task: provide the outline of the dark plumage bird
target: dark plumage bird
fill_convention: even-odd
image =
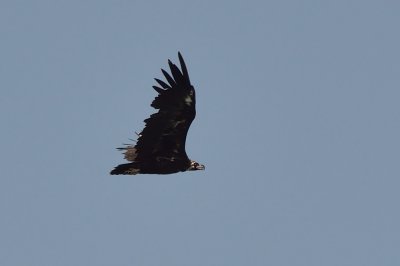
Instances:
[[[135,146],[129,145],[119,149],[124,151],[125,158],[129,163],[119,165],[112,170],[110,174],[115,175],[156,174],[169,174],[183,171],[200,170],[205,170],[204,165],[198,163],[188,158],[185,149],[185,144],[188,131],[190,126],[196,115],[195,105],[196,101],[194,88],[191,84],[185,63],[180,53],[178,54],[181,70],[169,60],[168,61],[172,76],[162,69],[166,82],[159,79],[155,79],[160,86],[152,86],[158,92],[158,96],[153,100],[151,106],[159,110],[145,120],[145,126],[142,132],[138,135],[138,139]]]

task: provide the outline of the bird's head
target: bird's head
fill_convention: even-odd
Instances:
[[[190,161],[190,165],[188,169],[186,170],[190,171],[201,170],[205,170],[205,166],[196,162],[192,160]]]

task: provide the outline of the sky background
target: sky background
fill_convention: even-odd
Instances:
[[[400,265],[400,103],[400,3],[396,1],[227,1],[86,1],[21,1],[1,0],[0,5],[0,167],[0,265],[77,266],[117,265],[164,266],[252,265],[297,266]],[[155,77],[162,77],[160,68],[167,68],[167,59],[177,62],[177,51],[182,52],[197,93],[197,117],[190,129],[186,149],[191,158],[206,165],[206,171],[189,172],[167,175],[110,176],[109,171],[124,160],[116,149],[144,128],[143,120],[155,110],[149,106],[156,93],[151,87]]]

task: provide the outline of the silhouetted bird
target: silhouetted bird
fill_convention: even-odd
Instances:
[[[161,69],[166,79],[167,83],[159,79],[155,79],[160,86],[152,86],[158,92],[158,96],[153,100],[151,106],[159,111],[153,114],[145,120],[145,126],[142,132],[138,135],[138,139],[136,145],[129,145],[118,149],[124,151],[125,158],[129,163],[119,165],[112,170],[110,174],[115,175],[156,174],[169,174],[183,171],[200,170],[204,170],[205,166],[189,159],[186,153],[185,148],[186,137],[190,126],[196,115],[195,105],[196,101],[194,88],[191,84],[185,63],[180,53],[178,52],[181,70],[168,59],[168,63],[172,74],[172,78],[165,70]]]

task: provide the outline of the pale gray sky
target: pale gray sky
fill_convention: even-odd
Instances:
[[[219,265],[286,266],[400,265],[399,161],[400,137],[400,4],[396,1],[259,1],[14,1],[2,0],[0,4],[0,119],[2,123],[0,143],[0,265],[77,266],[117,265],[122,266],[196,266]],[[161,77],[160,68],[167,68],[167,58],[177,62],[177,50],[182,52],[197,92],[197,117],[190,129],[187,150],[191,158],[206,165],[206,171],[181,173],[173,175],[110,176],[109,171],[124,160],[116,148],[143,129],[143,120],[153,112],[149,105],[155,95],[153,77]]]

